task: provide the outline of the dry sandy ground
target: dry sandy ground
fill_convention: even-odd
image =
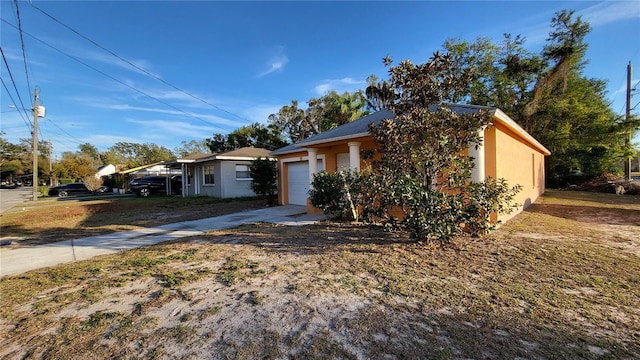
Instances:
[[[486,239],[464,239],[447,248],[410,242],[406,237],[359,225],[327,223],[297,228],[259,224],[86,262],[1,280],[3,313],[0,322],[0,357],[9,359],[32,358],[62,359],[75,358],[307,359],[536,358],[640,358],[640,203],[594,206],[550,198],[521,215]],[[10,286],[22,295],[8,295]]]

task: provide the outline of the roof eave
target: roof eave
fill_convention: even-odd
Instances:
[[[546,156],[551,155],[551,152],[531,135],[527,132],[504,112],[497,107],[493,112],[492,116],[499,120],[505,126],[523,138]]]
[[[334,137],[326,139],[305,142],[305,141],[295,144],[302,148],[306,147],[320,144],[324,144],[332,142],[348,140],[365,137],[372,136],[368,130],[367,132],[363,132],[354,134],[346,135],[338,137]]]
[[[259,158],[263,158],[263,156],[256,156],[252,157],[244,156],[217,156],[214,158],[209,160],[228,160],[247,161],[251,161],[256,160]],[[269,156],[265,156],[268,158],[272,160],[273,160],[276,159]]]

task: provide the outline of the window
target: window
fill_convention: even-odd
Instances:
[[[204,183],[204,185],[213,185],[215,184],[214,171],[214,166],[212,165],[208,165],[203,167]]]
[[[251,180],[251,178],[250,169],[248,165],[236,165],[236,180]]]

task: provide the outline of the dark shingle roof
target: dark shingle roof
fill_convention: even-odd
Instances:
[[[306,146],[314,145],[316,144],[365,136],[369,135],[369,124],[372,123],[377,126],[383,119],[393,119],[395,116],[391,111],[384,109],[359,119],[350,123],[345,124],[303,140],[296,143],[276,150],[271,153],[273,155],[279,155],[299,151]],[[495,110],[495,108],[482,106],[472,105],[446,104],[455,112],[459,114],[470,113],[476,112],[480,110]],[[433,110],[436,110],[434,105]]]
[[[307,145],[338,140],[365,136],[369,134],[369,124],[373,122],[376,126],[384,119],[390,119],[394,117],[393,113],[387,110],[382,110],[366,116],[359,119],[313,136],[298,142],[273,151],[271,155],[280,155],[299,151]]]
[[[302,151],[306,147],[335,141],[353,139],[369,135],[369,123],[377,125],[384,119],[394,119],[394,114],[387,110],[382,110],[349,123],[335,128],[308,138],[296,143],[276,150],[270,153],[273,156],[280,155]],[[444,103],[448,107],[457,114],[463,114],[474,113],[482,110],[486,110],[497,121],[501,122],[521,136],[546,155],[550,154],[549,150],[547,149],[498,108],[486,106]],[[434,112],[438,106],[434,105],[429,108]]]

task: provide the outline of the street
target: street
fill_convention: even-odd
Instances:
[[[14,189],[0,189],[0,214],[24,202],[32,200],[32,187],[19,187]]]

